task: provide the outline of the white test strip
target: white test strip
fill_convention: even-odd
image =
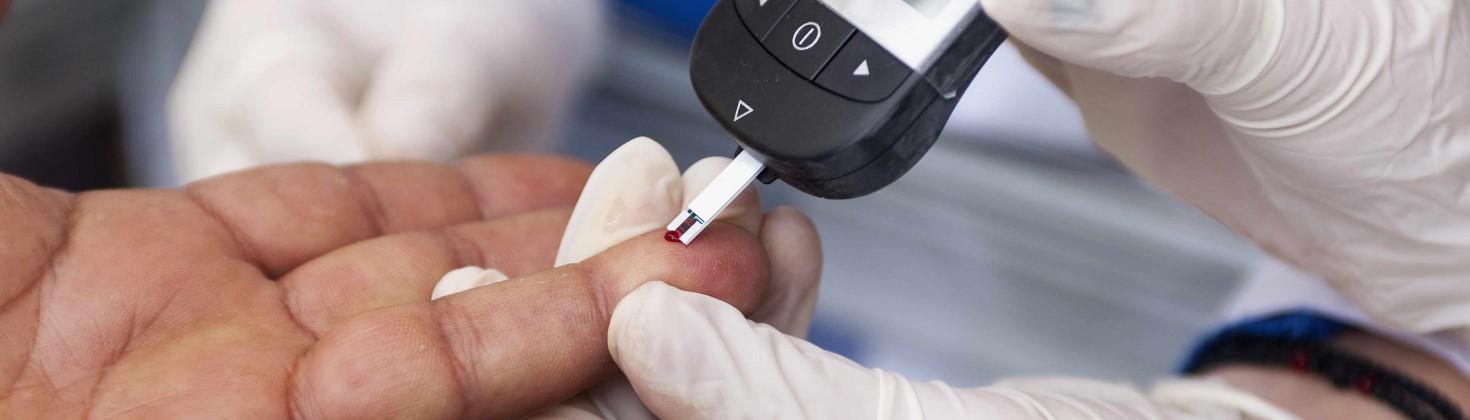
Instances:
[[[742,151],[708,186],[699,193],[685,210],[668,225],[666,239],[688,245],[740,194],[747,188],[764,169],[764,165],[749,153]]]

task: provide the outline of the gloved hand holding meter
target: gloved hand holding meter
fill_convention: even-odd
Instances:
[[[711,11],[692,47],[691,78],[705,108],[731,132],[743,150],[727,170],[670,225],[668,239],[687,242],[753,179],[785,182],[816,197],[845,198],[871,193],[901,177],[931,146],[958,99],[1008,29],[1032,63],[1079,104],[1095,141],[1146,179],[1191,202],[1285,261],[1321,276],[1378,325],[1451,343],[1441,355],[1467,369],[1470,355],[1470,210],[1464,197],[1470,137],[1470,7],[1457,1],[1302,1],[1234,0],[1212,2],[1004,0],[723,0]],[[652,411],[667,418],[1158,418],[1291,418],[1291,414],[1219,381],[1201,380],[1160,384],[1149,397],[1125,387],[1084,380],[1023,381],[961,391],[861,367],[766,326],[748,322],[725,303],[656,284],[646,285],[619,305],[608,337],[614,357]],[[1418,394],[1373,382],[1369,373],[1341,380],[1412,418],[1456,418],[1469,397],[1462,372],[1445,391]]]

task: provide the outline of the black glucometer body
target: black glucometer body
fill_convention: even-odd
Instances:
[[[962,94],[995,49],[1007,38],[1004,31],[981,11],[977,0],[719,0],[700,28],[693,45],[690,70],[694,88],[703,105],[738,141],[767,167],[758,179],[769,184],[778,178],[807,193],[824,198],[852,198],[872,193],[894,182],[915,165],[936,140]]]

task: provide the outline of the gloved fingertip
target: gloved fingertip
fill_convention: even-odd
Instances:
[[[809,250],[817,253],[811,263],[820,266],[820,239],[817,235],[817,228],[812,219],[799,209],[789,206],[779,206],[767,212],[764,216],[762,235],[764,244],[771,245],[779,245],[787,243],[799,243]],[[771,236],[769,240],[763,239],[767,236]]]
[[[641,136],[630,140],[613,153],[617,153],[626,149],[625,153],[639,152],[646,153],[661,153],[668,156],[671,161],[673,156],[667,154],[667,150],[654,139],[646,136]]]
[[[760,306],[753,312],[751,319],[768,324],[782,332],[797,337],[806,338],[811,323],[821,276],[822,257],[821,244],[814,223],[802,211],[789,207],[778,207],[765,215],[760,237],[761,242],[771,260],[771,282]]]
[[[683,191],[677,166],[672,157],[661,145],[649,138],[641,137],[626,143],[614,151],[597,166],[589,177],[575,207],[558,251],[555,265],[559,266],[584,260],[632,237],[662,228],[680,209]]]

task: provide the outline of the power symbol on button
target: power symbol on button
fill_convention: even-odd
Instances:
[[[795,49],[799,51],[805,51],[810,49],[817,45],[822,35],[822,30],[820,25],[815,22],[808,22],[798,27],[792,38],[792,44]]]

